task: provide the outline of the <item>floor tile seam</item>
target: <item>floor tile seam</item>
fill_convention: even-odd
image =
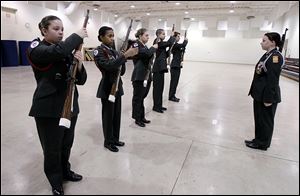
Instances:
[[[247,153],[253,153],[258,154],[255,152],[251,152],[244,150],[235,148],[222,145],[215,144],[202,141],[193,139],[187,138],[180,136],[173,135],[159,132],[157,131],[146,129],[143,130],[149,132],[150,132],[163,135],[166,136],[188,140],[190,140],[194,142],[210,145],[216,146],[222,148],[238,151],[244,152]],[[263,156],[269,157],[271,158],[278,159],[291,162],[298,163],[300,162],[298,160],[294,160],[281,157],[274,156],[274,155],[267,154],[263,154],[259,153]]]
[[[175,188],[179,178],[180,177],[185,164],[188,156],[190,153],[191,148],[193,144],[193,140],[192,140],[188,150],[186,154],[185,158],[183,162],[179,172],[177,176],[174,184],[171,191],[170,195],[173,195],[174,188]]]

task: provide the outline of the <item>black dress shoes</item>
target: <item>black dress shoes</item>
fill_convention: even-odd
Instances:
[[[64,193],[63,188],[52,188],[52,191],[53,195],[64,195]]]
[[[180,99],[175,97],[171,97],[173,98],[169,98],[169,100],[175,102],[179,102]]]
[[[104,147],[108,149],[113,152],[117,152],[120,150],[113,144],[104,144]]]
[[[253,140],[245,140],[245,144],[249,144],[253,142],[254,142],[254,138]]]
[[[165,107],[161,107],[162,112],[163,111],[166,111],[168,109]]]
[[[124,146],[125,144],[125,142],[119,141],[115,141],[114,144],[116,146]]]
[[[63,176],[64,180],[69,181],[73,181],[74,182],[82,180],[82,176],[72,171],[69,171],[71,172],[67,172],[69,173]]]
[[[135,124],[136,124],[141,127],[145,127],[145,124],[141,121],[137,121],[136,119]]]
[[[250,142],[246,143],[246,146],[250,148],[262,150],[266,151],[267,149],[267,147],[260,145],[255,142]]]
[[[163,113],[163,110],[161,109],[153,108],[153,111],[155,111],[159,113]]]
[[[143,117],[142,122],[147,124],[151,122],[151,121],[144,118]]]

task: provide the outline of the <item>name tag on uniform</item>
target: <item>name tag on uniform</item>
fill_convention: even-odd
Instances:
[[[94,56],[97,56],[98,54],[98,50],[96,48],[93,53],[94,53]]]
[[[109,55],[109,60],[116,59],[113,55]]]
[[[272,58],[273,62],[274,63],[279,63],[279,59],[278,56],[273,56],[273,60]]]

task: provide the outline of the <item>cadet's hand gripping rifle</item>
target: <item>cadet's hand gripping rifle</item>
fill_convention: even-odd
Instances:
[[[174,42],[170,48],[169,49],[169,54],[167,55],[169,55],[167,63],[167,65],[170,65],[171,61],[171,52],[173,47],[176,42],[175,40]],[[172,29],[172,34],[174,34],[170,36],[173,36],[174,35],[175,25],[176,24],[173,24]]]
[[[156,58],[156,51],[155,51],[149,62],[147,71],[145,76],[143,84],[145,88],[147,85],[148,80],[151,73],[151,70]],[[160,39],[158,36],[155,40],[154,44],[158,44],[158,43]]]
[[[118,87],[121,74],[121,70],[122,66],[120,66],[120,68],[118,70],[117,77],[115,81],[112,86],[110,94],[108,100],[111,102],[115,102],[115,97],[117,90],[118,92]],[[124,53],[127,48],[129,35],[132,27],[133,19],[131,19],[130,25],[129,25],[125,39],[122,45],[120,51]]]
[[[67,128],[70,128],[71,122],[71,114],[73,110],[73,103],[75,87],[76,74],[77,72],[79,61],[74,56],[72,64],[70,68],[70,78],[68,82],[67,93],[61,117],[59,122],[59,126],[63,126]],[[87,10],[87,13],[84,22],[83,27],[86,28],[89,17],[89,10]],[[74,55],[77,50],[81,51],[82,46],[84,44],[80,44],[76,50],[74,51]]]
[[[181,59],[181,66],[182,64],[184,59],[185,49],[185,47],[183,51],[182,50]],[[188,37],[187,36],[187,30],[185,30],[184,38]]]

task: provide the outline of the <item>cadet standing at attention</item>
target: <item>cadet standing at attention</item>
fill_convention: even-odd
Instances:
[[[284,64],[284,59],[281,53],[279,52],[277,47],[280,47],[282,43],[281,38],[279,34],[275,32],[271,32],[265,34],[262,39],[261,45],[262,49],[267,51],[260,59],[256,65],[253,80],[251,85],[250,90],[248,95],[251,95],[253,99],[254,116],[255,126],[255,138],[252,140],[245,140],[246,146],[252,148],[256,149],[265,150],[270,147],[271,143],[274,125],[274,120],[277,104],[281,102],[281,96],[279,84],[279,79],[282,67]]]

